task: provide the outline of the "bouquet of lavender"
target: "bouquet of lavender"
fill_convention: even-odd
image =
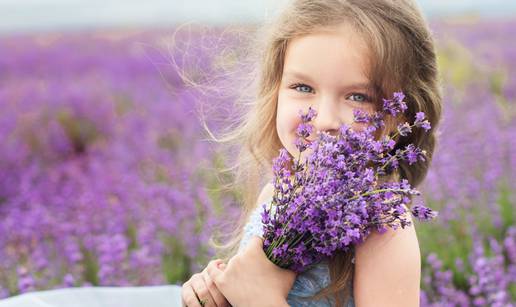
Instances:
[[[404,100],[404,93],[395,93],[393,99],[384,99],[383,112],[377,112],[371,115],[356,110],[354,114],[355,122],[371,123],[364,131],[353,131],[348,125],[342,125],[336,137],[323,132],[311,143],[307,139],[312,133],[313,127],[309,122],[318,114],[310,107],[307,114],[300,113],[302,122],[297,129],[297,138],[295,144],[301,154],[296,161],[292,161],[284,147],[273,161],[273,181],[275,189],[272,201],[268,207],[264,204],[261,216],[264,229],[264,250],[268,258],[278,266],[300,272],[304,271],[308,266],[331,256],[337,251],[346,251],[364,240],[375,227],[381,234],[387,230],[387,225],[395,229],[400,225],[403,229],[411,223],[402,217],[406,210],[404,206],[410,202],[410,195],[419,195],[420,192],[412,188],[406,179],[399,182],[381,182],[380,178],[397,169],[400,160],[407,160],[409,165],[425,158],[425,152],[411,144],[390,154],[395,144],[393,138],[398,134],[404,136],[411,132],[412,127],[421,127],[427,132],[431,127],[423,112],[417,113],[413,124],[404,123],[399,125],[396,134],[375,141],[373,132],[384,125],[383,118],[386,111],[394,116],[408,109]],[[438,214],[420,203],[412,207],[411,213],[420,220],[430,220]],[[310,147],[312,153],[302,162],[301,153]]]

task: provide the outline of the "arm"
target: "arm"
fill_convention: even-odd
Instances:
[[[273,187],[272,183],[268,182],[262,189],[258,197],[257,203],[256,206],[260,206],[266,201],[273,196],[274,192],[274,185]]]
[[[370,234],[362,244],[357,245],[355,255],[354,298],[357,306],[363,307],[382,306],[410,307],[419,306],[421,265],[421,259],[419,245],[416,232],[408,209],[404,217],[412,222],[411,226],[394,230],[390,228],[383,235],[375,231]]]
[[[218,266],[214,265],[208,266],[208,274],[217,287],[233,306],[261,306],[266,307],[289,306],[286,299],[296,277],[296,273],[292,271],[280,268],[269,260],[266,256],[263,250],[263,239],[255,235],[247,245],[246,248],[231,258],[227,264],[222,263]],[[257,206],[259,206],[272,196],[274,189],[273,185],[268,183],[262,190],[258,198]]]
[[[281,268],[273,263],[267,258],[263,249],[263,239],[255,235],[250,241],[247,247],[241,252],[232,257],[227,264],[212,265],[207,268],[210,277],[221,292],[233,306],[265,307],[288,306],[286,299],[291,288],[294,283],[296,276],[296,272]]]

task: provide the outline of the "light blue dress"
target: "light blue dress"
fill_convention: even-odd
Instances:
[[[311,268],[297,276],[293,286],[288,295],[287,300],[290,306],[307,306],[318,307],[335,306],[334,298],[333,300],[322,299],[317,301],[313,300],[302,299],[302,297],[306,297],[311,296],[330,283],[330,279],[327,262],[325,261],[311,266]],[[251,238],[256,235],[263,237],[263,226],[261,219],[262,206],[261,205],[254,209],[250,216],[248,221],[244,227],[244,233],[239,247],[239,251],[243,249]],[[346,307],[353,307],[355,306],[352,295]],[[352,282],[350,292],[352,294]]]

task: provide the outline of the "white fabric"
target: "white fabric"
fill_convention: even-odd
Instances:
[[[175,285],[165,285],[163,286],[127,287],[95,287],[67,288],[52,290],[31,292],[1,300],[0,301],[0,307],[172,307],[181,306],[181,286]]]

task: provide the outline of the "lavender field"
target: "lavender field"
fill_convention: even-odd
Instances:
[[[185,54],[169,48],[171,31],[155,32],[105,32],[0,37],[0,298],[30,291],[64,287],[84,286],[180,284],[206,264],[215,252],[208,246],[208,238],[216,226],[237,216],[239,209],[239,191],[222,190],[218,171],[226,165],[215,144],[208,142],[199,119],[199,102],[209,100],[209,106],[230,106],[234,95],[207,95],[183,82],[180,73],[198,76],[199,82],[213,84],[230,80],[205,80],[217,69],[218,61],[233,61],[232,57],[219,57],[215,48],[193,48]],[[416,223],[423,259],[421,306],[516,306],[516,73],[516,44],[514,40],[516,21],[462,21],[452,22],[436,21],[431,24],[438,41],[438,53],[444,89],[445,105],[440,140],[430,172],[420,187],[428,206],[440,212],[438,218],[430,223]],[[189,38],[191,46],[216,44],[238,50],[238,40],[212,32]],[[208,121],[216,129],[225,115],[223,109],[214,108]]]

